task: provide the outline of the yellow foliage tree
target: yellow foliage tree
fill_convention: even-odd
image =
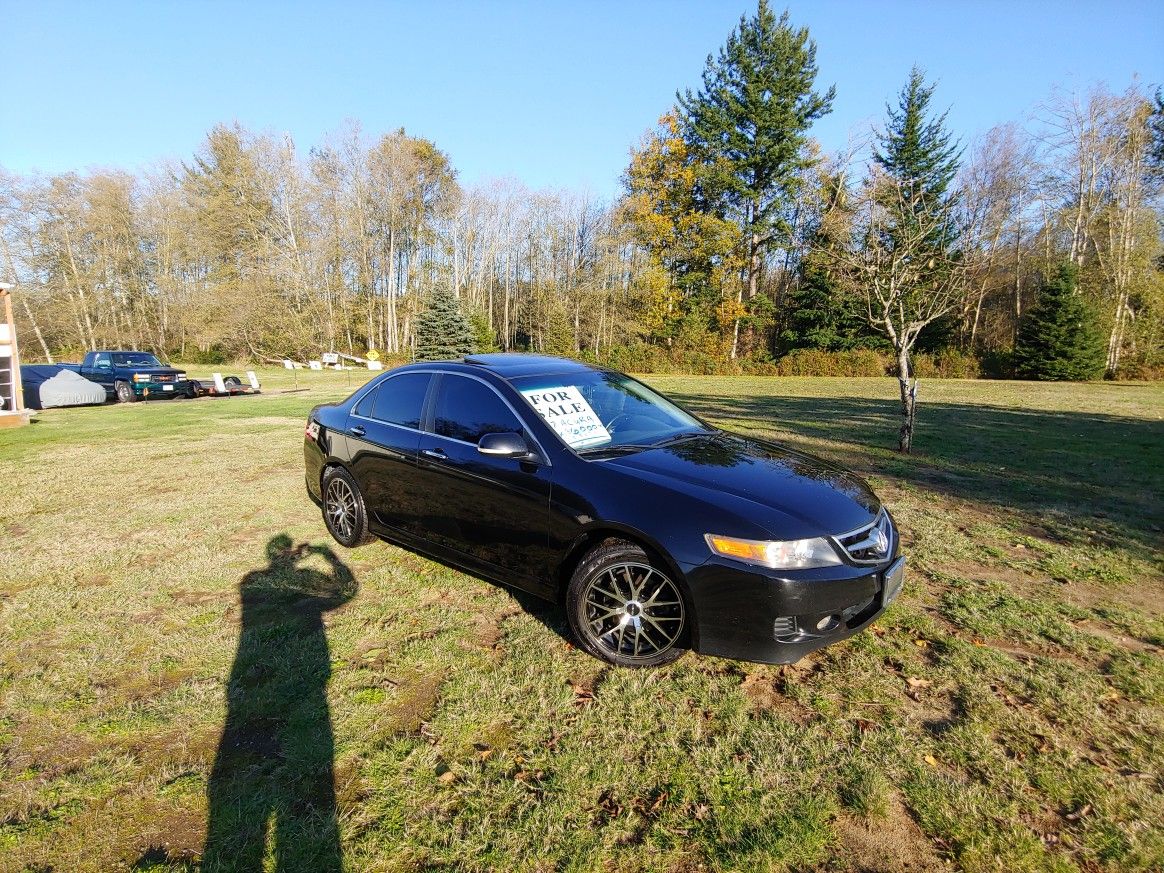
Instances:
[[[719,330],[714,349],[704,347],[699,351],[716,352],[725,333],[736,334],[744,309],[740,302],[742,287],[741,274],[746,262],[738,248],[738,230],[732,222],[699,208],[695,169],[675,111],[662,115],[656,128],[646,134],[632,157],[623,181],[626,191],[619,213],[636,244],[646,251],[651,262],[640,280],[646,295],[647,323],[651,337],[669,342],[678,334],[679,323],[703,316],[707,322],[707,330]],[[683,335],[691,336],[690,325]]]

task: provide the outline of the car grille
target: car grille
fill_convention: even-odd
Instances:
[[[883,507],[874,522],[835,538],[852,561],[861,564],[875,564],[884,561],[891,554],[894,532],[887,512]]]
[[[161,383],[174,382],[174,375],[158,375],[154,377],[157,382]]]

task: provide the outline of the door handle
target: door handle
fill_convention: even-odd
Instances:
[[[428,457],[439,460],[447,460],[447,454],[441,449],[437,448],[432,450],[428,449],[422,450],[422,454]]]
[[[354,436],[359,437],[364,436],[365,432],[365,428],[359,425],[349,428],[349,433]]]

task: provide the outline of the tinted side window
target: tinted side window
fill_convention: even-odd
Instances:
[[[437,434],[475,444],[484,434],[521,432],[523,428],[519,420],[494,391],[484,384],[468,378],[446,375],[440,384],[436,403],[435,428]]]
[[[378,386],[364,394],[364,395],[353,409],[354,414],[364,417],[371,417],[373,405],[378,390]]]
[[[108,368],[111,366],[110,357],[109,353],[101,353],[96,355],[93,366],[97,367]]]
[[[405,374],[388,379],[375,390],[371,413],[372,418],[419,430],[423,404],[431,376],[431,374]]]

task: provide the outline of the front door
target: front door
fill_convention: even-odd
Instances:
[[[433,509],[426,526],[429,537],[439,544],[457,550],[478,561],[527,577],[535,577],[547,561],[548,542],[547,529],[552,470],[547,464],[484,455],[477,451],[477,441],[487,433],[525,433],[526,429],[512,409],[489,384],[469,376],[443,374],[438,381],[431,430],[421,435],[419,461]]]

